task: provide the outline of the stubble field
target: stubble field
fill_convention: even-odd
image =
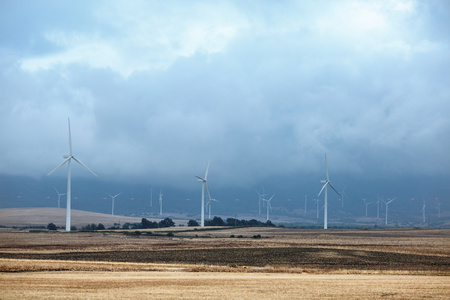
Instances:
[[[122,232],[20,232],[0,231],[0,299],[34,298],[88,298],[92,299],[149,297],[169,299],[194,299],[202,297],[209,299],[229,298],[250,299],[326,298],[357,299],[392,298],[401,299],[450,298],[450,229],[335,230],[309,230],[274,228],[244,228],[203,230],[171,228],[173,236],[167,236],[168,229],[126,233]]]

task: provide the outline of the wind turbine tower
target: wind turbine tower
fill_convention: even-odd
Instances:
[[[389,224],[388,223],[388,210],[389,204],[395,200],[397,198],[394,198],[389,200],[388,198],[388,201],[384,201],[386,209],[385,214],[385,225]]]
[[[113,196],[111,194],[107,193],[107,195],[111,197],[112,201],[112,211],[111,215],[114,215],[115,199],[115,198],[121,194],[122,193],[119,193]]]
[[[152,192],[152,187],[151,189],[150,202],[150,207],[152,207],[153,202],[152,197],[153,193]]]
[[[319,216],[319,210],[320,198],[318,198],[314,200],[316,204],[316,217],[318,220]]]
[[[160,189],[159,197],[159,201],[160,209],[159,215],[162,215],[163,206],[163,202],[162,199],[163,201],[162,196],[163,196],[162,192],[162,189]]]
[[[207,185],[207,178],[210,162],[209,160],[208,162],[204,178],[198,176],[194,176],[199,179],[197,181],[202,183],[202,190],[201,209],[201,227],[204,227],[205,215],[204,217],[205,207],[205,203],[204,199],[205,191],[206,190],[207,195],[210,200],[210,198],[209,193]]]
[[[307,212],[307,195],[305,195],[305,200],[304,213],[306,216]]]
[[[66,195],[66,193],[59,193],[59,191],[55,188],[54,188],[58,196],[58,208],[60,208],[60,199],[62,195]]]
[[[423,223],[426,223],[426,202],[424,198],[423,203],[422,209],[423,217]]]
[[[320,182],[324,184],[318,195],[319,198],[323,190],[325,190],[324,203],[324,229],[327,229],[327,189],[328,185],[335,191],[337,195],[341,196],[337,191],[332,185],[329,179],[327,163],[327,158],[325,153],[326,174],[327,179],[325,180],[323,180]]]
[[[70,119],[68,118],[69,140],[69,155],[65,155],[63,156],[64,158],[63,162],[54,169],[49,173],[46,175],[48,176],[67,163],[68,167],[67,193],[66,217],[66,231],[70,231],[71,223],[71,163],[72,159],[76,162],[82,166],[94,175],[98,176],[84,164],[74,156],[73,157],[72,150],[71,132],[70,127]]]
[[[368,214],[368,205],[372,204],[374,202],[367,202],[367,201],[366,199],[362,199],[365,204],[365,215],[367,218]]]
[[[262,200],[266,201],[267,205],[266,204],[267,209],[266,216],[266,220],[269,221],[270,219],[269,211],[272,210],[271,204],[270,203],[273,198],[275,194],[273,194],[272,197],[271,196],[268,200],[264,199]]]

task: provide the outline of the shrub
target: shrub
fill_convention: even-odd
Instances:
[[[47,229],[52,231],[56,231],[57,230],[57,226],[53,223],[49,223],[47,226]]]
[[[199,226],[199,223],[195,220],[189,220],[187,224],[187,226],[192,227]]]

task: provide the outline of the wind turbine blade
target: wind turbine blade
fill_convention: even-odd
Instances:
[[[328,182],[329,186],[340,196],[341,196],[337,190],[332,186],[330,182]]]
[[[270,202],[274,196],[276,194],[271,195],[273,196],[268,200],[269,204]]]
[[[206,180],[198,176],[193,176],[199,179],[199,181],[206,182]]]
[[[63,162],[50,172],[47,174],[47,176],[51,174],[61,167],[62,166],[68,161],[72,158],[70,156],[63,161]]]
[[[205,188],[208,199],[208,202],[211,203],[211,199],[208,188],[206,181],[205,183]]]
[[[108,192],[107,195],[111,197],[112,198],[114,197],[110,194]]]
[[[120,195],[122,193],[119,193],[115,195],[114,198]]]
[[[80,161],[74,157],[72,156],[73,159],[85,168],[94,175],[98,177],[97,174],[96,174],[84,164]]]
[[[68,118],[68,122],[69,136],[69,146],[70,156],[72,156],[72,146],[71,135],[70,122],[70,118]]]
[[[210,162],[210,161],[208,161],[208,162],[205,174],[204,180],[205,180],[206,182],[208,173]]]
[[[319,197],[324,189],[328,183],[328,181],[326,182],[325,183],[319,193],[318,196]]]
[[[325,157],[326,169],[326,174],[327,182],[329,180],[328,169],[327,162],[327,158],[325,153]]]

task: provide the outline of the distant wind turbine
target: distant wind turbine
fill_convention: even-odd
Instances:
[[[198,178],[198,182],[201,182],[202,184],[202,189],[201,216],[201,227],[204,227],[205,215],[204,217],[205,207],[205,203],[204,199],[205,191],[206,189],[207,196],[209,200],[210,198],[209,193],[207,185],[207,178],[210,162],[209,160],[208,162],[204,178],[197,176],[194,177]]]
[[[345,199],[343,198],[347,198],[348,201],[348,197],[346,193],[345,194],[345,190],[346,186],[344,186],[343,190],[341,192],[342,196],[341,197],[341,206],[343,209],[344,205],[344,201]]]
[[[422,209],[423,217],[423,223],[426,223],[426,202],[424,198],[423,203]]]
[[[304,209],[304,213],[306,216],[307,212],[307,195],[305,195]]]
[[[153,203],[152,196],[152,187],[151,189],[150,202],[150,206],[151,208]]]
[[[163,202],[162,195],[163,197],[162,191],[162,187],[160,190],[159,198],[159,202],[160,210],[159,215],[162,215],[163,207]]]
[[[265,201],[267,205],[266,204],[267,209],[266,216],[266,220],[269,221],[270,219],[269,211],[273,210],[272,209],[271,205],[270,203],[273,198],[275,194],[273,194],[272,197],[271,197],[267,200],[268,199],[263,199],[263,201]]]
[[[368,205],[372,204],[373,203],[375,202],[367,202],[367,201],[366,199],[362,199],[365,204],[365,215],[367,218],[368,214]]]
[[[380,204],[380,198],[378,195],[376,203],[377,207],[377,219],[379,219]]]
[[[58,208],[60,208],[60,199],[62,195],[66,195],[66,193],[59,193],[59,191],[55,188],[54,188],[56,192],[58,195]]]
[[[79,160],[72,155],[72,145],[71,136],[70,123],[70,119],[68,118],[69,140],[69,155],[65,155],[64,157],[64,161],[53,170],[49,173],[48,172],[47,176],[51,174],[61,167],[62,166],[67,163],[68,165],[68,170],[67,191],[67,195],[66,216],[66,231],[70,231],[71,223],[71,161],[72,159],[82,166],[94,175],[98,176],[84,164]]]
[[[265,192],[264,188],[263,186],[263,190],[261,195],[257,190],[257,192],[259,196],[258,205],[259,209],[258,211],[260,216],[261,212],[261,207],[262,207],[264,203],[263,198],[264,200],[266,195]]]
[[[115,198],[121,194],[122,193],[119,193],[114,196],[110,195],[112,194],[107,193],[106,194],[112,198],[112,211],[111,215],[114,215],[115,199]]]
[[[388,212],[389,204],[395,200],[397,198],[392,198],[394,199],[388,199],[388,201],[383,201],[385,204],[386,209],[385,214],[385,225],[389,224],[388,223]]]
[[[321,183],[325,183],[324,184],[318,195],[318,197],[319,197],[324,189],[325,189],[324,204],[324,229],[327,229],[327,189],[328,185],[340,196],[341,196],[333,186],[332,186],[330,181],[329,180],[329,179],[326,154],[325,155],[326,173],[327,180],[321,180]]]
[[[314,200],[316,204],[316,217],[318,220],[319,216],[319,212],[320,198],[318,198]]]
[[[211,220],[211,213],[212,209],[211,205],[212,201],[216,202],[220,202],[218,200],[208,197],[209,201],[206,205],[205,209],[206,208],[208,212],[209,217],[208,215],[208,219]]]

